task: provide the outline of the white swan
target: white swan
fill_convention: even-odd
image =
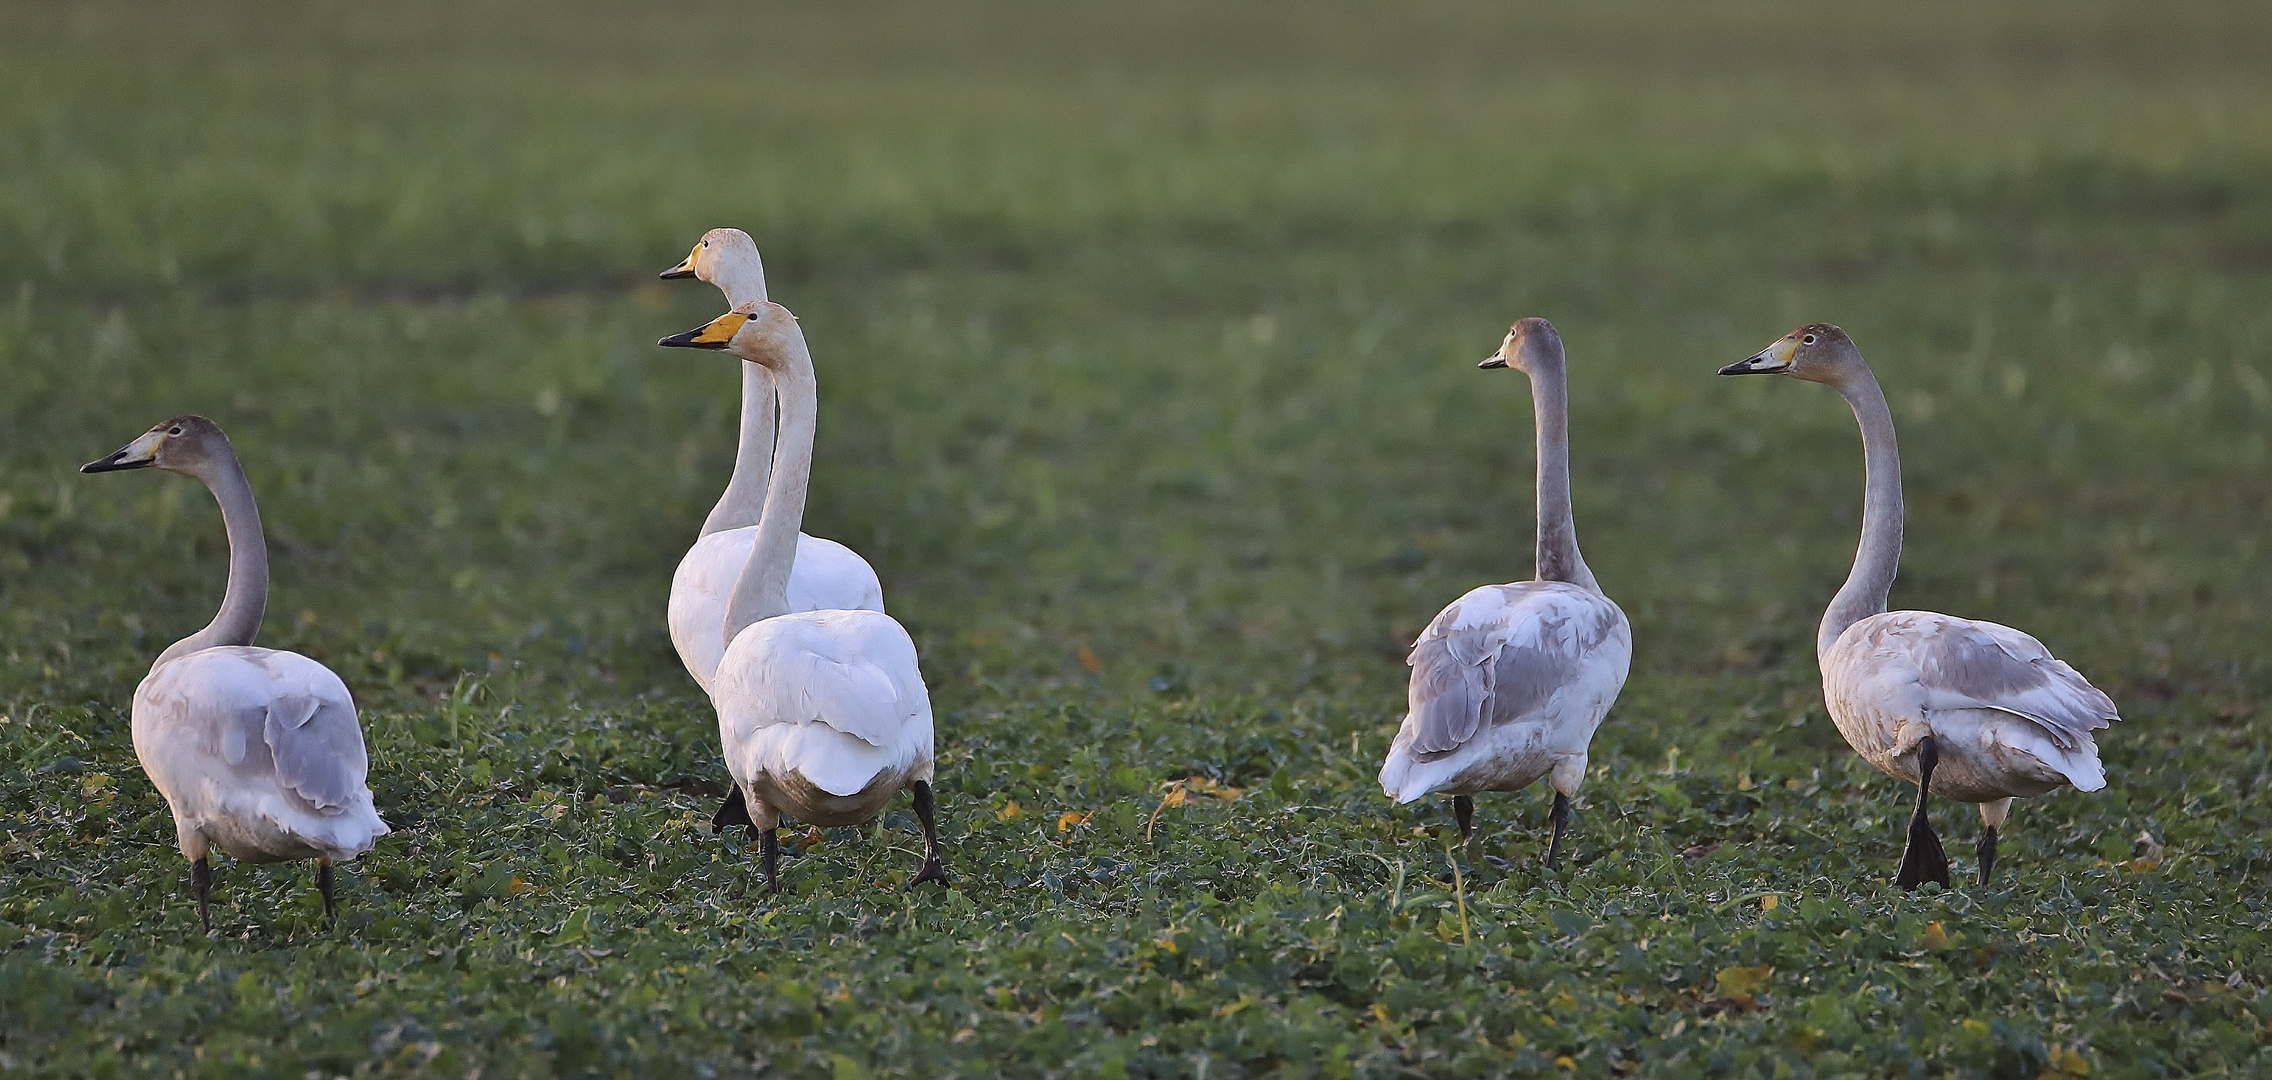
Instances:
[[[736,785],[712,822],[717,829],[740,823],[760,832],[767,887],[777,890],[778,824],[784,815],[816,825],[854,824],[876,817],[899,789],[910,788],[925,841],[924,862],[912,882],[945,882],[934,821],[932,713],[912,640],[896,620],[877,610],[794,611],[787,599],[795,540],[801,522],[812,459],[817,386],[808,350],[794,316],[776,303],[749,303],[701,328],[661,340],[662,345],[726,350],[769,369],[778,381],[782,410],[775,465],[755,542],[723,617],[722,635],[729,643],[713,678],[712,695],[727,765]]]
[[[673,576],[666,621],[675,647],[696,682],[707,692],[726,645],[722,632],[725,608],[753,544],[773,462],[777,401],[773,376],[762,365],[744,362],[740,437],[734,471],[726,489],[704,523],[699,538],[682,559]],[[790,610],[854,609],[885,610],[879,578],[867,562],[839,542],[800,534],[789,589]],[[667,279],[694,277],[718,286],[733,308],[767,299],[762,261],[754,241],[740,229],[710,229],[680,264],[660,274]]]
[[[130,726],[138,760],[173,812],[180,851],[191,861],[193,889],[202,923],[209,930],[210,848],[217,847],[243,861],[266,862],[315,858],[327,922],[335,920],[332,862],[354,859],[391,830],[377,815],[367,782],[367,755],[352,697],[339,678],[320,663],[299,654],[251,646],[264,612],[268,588],[266,549],[255,500],[235,452],[219,426],[201,416],[183,415],[159,424],[117,452],[81,467],[87,474],[150,467],[192,476],[206,483],[220,504],[230,549],[230,569],[222,607],[207,627],[164,650],[135,692]]]
[[[1536,581],[1477,587],[1443,610],[1422,633],[1410,652],[1409,709],[1378,776],[1386,795],[1402,804],[1434,793],[1451,792],[1463,839],[1472,833],[1472,793],[1520,790],[1546,775],[1555,790],[1546,866],[1559,869],[1561,841],[1586,767],[1590,740],[1624,685],[1631,656],[1631,629],[1622,611],[1604,595],[1578,552],[1569,489],[1565,357],[1559,334],[1547,320],[1527,317],[1514,325],[1484,368],[1513,366],[1531,377],[1536,433]]]
[[[1792,331],[1764,351],[1720,370],[1721,375],[1778,373],[1830,385],[1847,400],[1858,421],[1864,443],[1866,486],[1861,539],[1850,577],[1832,600],[1818,628],[1818,656],[1828,711],[1849,745],[1879,770],[1919,787],[1897,884],[1911,890],[1928,880],[1949,886],[1950,867],[1925,812],[1930,793],[1978,805],[1986,829],[1977,846],[1979,884],[1987,884],[1993,871],[1998,833],[2014,797],[2039,795],[2069,783],[2083,792],[2103,788],[2105,776],[2091,732],[2120,719],[2111,700],[2029,635],[1998,624],[1926,612],[1886,610],[1902,547],[1903,508],[1897,442],[1886,398],[1858,349],[1837,325],[1811,324]]]

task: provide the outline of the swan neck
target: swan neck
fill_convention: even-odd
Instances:
[[[1841,634],[1854,623],[1887,610],[1890,590],[1898,571],[1904,515],[1898,449],[1892,417],[1881,388],[1865,364],[1857,363],[1855,373],[1834,385],[1849,403],[1859,424],[1864,448],[1865,492],[1860,541],[1852,571],[1826,611],[1818,632],[1818,657],[1826,656]]]
[[[1551,355],[1525,357],[1533,392],[1536,441],[1536,517],[1535,572],[1537,580],[1567,582],[1598,593],[1600,588],[1579,552],[1573,515],[1569,469],[1568,410],[1565,365],[1557,348]]]
[[[750,624],[789,613],[788,585],[795,558],[809,484],[817,411],[817,380],[800,330],[787,331],[782,363],[776,374],[781,413],[772,473],[752,552],[729,601],[724,630],[728,645]]]
[[[160,655],[153,668],[176,657],[214,647],[250,645],[256,637],[263,618],[268,597],[269,580],[266,549],[260,517],[250,484],[233,450],[228,450],[220,460],[197,476],[205,482],[221,508],[230,554],[229,573],[221,607],[207,627],[171,646]]]
[[[706,519],[700,536],[755,525],[761,518],[769,488],[777,426],[775,379],[770,371],[758,363],[743,361],[739,442],[733,472],[725,491]]]

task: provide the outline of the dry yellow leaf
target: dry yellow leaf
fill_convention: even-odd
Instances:
[[[1774,970],[1767,966],[1748,967],[1738,966],[1723,969],[1716,974],[1717,991],[1724,997],[1733,998],[1743,997],[1747,998],[1758,991]]]
[[[1069,811],[1061,814],[1057,820],[1057,831],[1062,834],[1069,831],[1076,826],[1087,823],[1092,816],[1092,812],[1081,812]]]
[[[1780,895],[1771,893],[1761,897],[1760,902],[1762,911],[1774,911],[1780,906]]]
[[[1084,669],[1092,673],[1097,673],[1103,671],[1104,663],[1091,648],[1088,644],[1084,643],[1079,646],[1076,652],[1076,660]]]
[[[1949,943],[1949,937],[1940,921],[1936,920],[1928,924],[1921,935],[1921,945],[1928,950],[1936,951],[1946,948]]]
[[[1017,801],[1013,799],[1005,801],[1005,805],[996,811],[998,819],[1007,821],[1023,814],[1023,809]]]

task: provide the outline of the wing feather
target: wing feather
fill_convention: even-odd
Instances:
[[[1414,726],[1413,751],[1422,761],[1438,758],[1458,750],[1489,722],[1494,725],[1517,722],[1547,706],[1557,693],[1581,678],[1588,654],[1623,623],[1615,608],[1601,597],[1558,582],[1525,582],[1478,588],[1445,609],[1422,634],[1407,659],[1412,671],[1408,694],[1409,720]]]
[[[1926,710],[1993,709],[2026,719],[2042,729],[2059,749],[2071,752],[2091,742],[2090,732],[2107,728],[2120,717],[2111,699],[2029,634],[1998,624],[1923,612],[1898,612],[1879,617],[1870,628],[1873,648],[1884,653],[1898,653],[1913,670]]]

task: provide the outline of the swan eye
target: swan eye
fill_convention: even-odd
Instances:
[[[1809,334],[1804,336],[1801,340],[1801,345],[1812,345],[1816,343],[1816,335]]]
[[[174,436],[179,436],[183,434],[183,429],[179,426],[174,426],[169,431],[169,435]]]

